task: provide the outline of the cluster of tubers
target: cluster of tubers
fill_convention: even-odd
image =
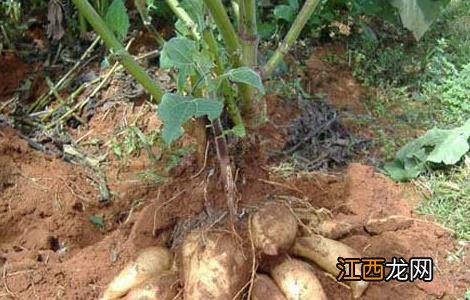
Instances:
[[[213,299],[222,300],[241,299],[260,300],[264,299],[281,300],[322,300],[327,298],[321,284],[309,262],[336,277],[340,271],[336,266],[338,257],[349,258],[358,258],[361,254],[343,243],[312,233],[300,237],[297,220],[289,208],[280,203],[273,202],[267,204],[253,214],[248,222],[251,250],[243,244],[238,236],[228,231],[205,230],[196,230],[189,233],[182,244],[179,259],[180,271],[175,269],[171,252],[167,249],[160,247],[153,247],[145,249],[114,278],[103,294],[102,300],[122,299],[133,300],[166,300],[179,299],[202,300]],[[368,282],[360,281],[347,282],[354,298],[359,298],[368,286]],[[355,274],[361,273],[359,264]],[[255,261],[260,261],[258,271]],[[183,289],[179,288],[182,282]]]

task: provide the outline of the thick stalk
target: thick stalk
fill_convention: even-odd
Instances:
[[[263,77],[265,78],[269,77],[297,39],[305,25],[317,6],[320,0],[306,0],[302,8],[284,39],[276,50],[273,55],[263,68],[262,73]]]
[[[227,205],[229,210],[231,223],[233,224],[236,219],[238,209],[237,208],[236,186],[235,185],[228,149],[227,142],[222,130],[222,126],[220,120],[218,118],[212,122],[212,127],[214,135],[216,149],[219,162],[221,170],[221,176],[224,183],[224,189],[227,199]]]
[[[208,9],[224,41],[226,48],[228,52],[231,57],[232,61],[235,66],[241,66],[241,61],[240,44],[237,35],[233,26],[225,10],[225,8],[221,0],[203,0]]]
[[[185,10],[181,7],[179,2],[177,1],[179,0],[166,0],[166,1],[168,5],[179,19],[181,19],[189,29],[190,29],[191,33],[196,40],[200,40],[200,35],[197,29],[197,25]]]
[[[78,15],[79,25],[79,29],[80,35],[82,38],[85,37],[85,36],[87,32],[87,24],[86,20],[83,16],[83,15],[79,13]]]
[[[242,48],[242,54],[243,60],[245,65],[249,67],[255,67],[257,64],[257,55],[258,43],[259,43],[257,30],[256,11],[256,0],[240,0],[240,16],[239,37],[241,42]]]
[[[236,21],[236,25],[238,25],[240,21],[240,14],[238,0],[232,0],[231,3],[234,14]]]
[[[256,0],[239,0],[239,7],[240,18],[239,27],[239,32],[238,32],[241,44],[243,65],[254,68],[257,66],[257,52],[259,40],[257,31],[256,10]],[[246,85],[240,85],[241,109],[250,127],[256,127],[264,118],[265,105],[263,98],[256,102],[255,92],[253,87]]]
[[[88,22],[100,36],[103,40],[105,44],[110,50],[116,54],[120,62],[133,77],[159,102],[163,96],[164,92],[151,78],[148,74],[134,59],[125,49],[123,45],[118,40],[111,31],[103,20],[89,3],[87,0],[72,0],[75,5],[81,14],[86,18]]]

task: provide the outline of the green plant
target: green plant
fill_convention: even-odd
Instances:
[[[470,113],[470,64],[466,63],[461,66],[457,65],[452,61],[452,57],[448,52],[448,45],[446,39],[440,39],[428,66],[429,74],[427,77],[427,81],[423,83],[424,92],[431,98],[436,98],[440,101],[447,112],[451,115],[456,115],[460,114],[464,115]]]
[[[467,155],[463,163],[459,166],[451,169],[436,171],[424,176],[420,176],[418,180],[421,187],[425,188],[426,192],[424,193],[425,197],[424,201],[417,207],[417,211],[422,214],[432,214],[440,223],[456,232],[457,238],[465,240],[470,240],[470,220],[468,217],[470,213],[470,188],[468,184],[470,180],[470,157]]]
[[[1,11],[3,15],[15,24],[19,24],[21,22],[22,12],[22,6],[20,1],[14,0],[3,0],[1,3]]]
[[[264,87],[261,79],[269,77],[298,38],[320,1],[316,0],[306,0],[296,15],[288,32],[266,64],[261,67],[257,65],[258,37],[256,4],[255,0],[238,0],[235,12],[238,33],[230,19],[222,0],[184,1],[167,0],[168,4],[179,19],[176,25],[178,36],[164,43],[160,58],[160,66],[175,72],[177,93],[166,93],[154,82],[143,68],[138,65],[122,46],[121,41],[126,35],[128,28],[128,19],[123,0],[114,0],[110,7],[115,7],[112,18],[106,23],[86,0],[73,0],[79,11],[96,30],[112,53],[133,76],[143,85],[159,104],[158,113],[163,122],[162,137],[168,144],[174,141],[183,134],[182,126],[189,120],[195,118],[208,117],[192,124],[203,128],[199,131],[205,132],[205,120],[210,121],[225,189],[230,214],[233,218],[237,212],[232,168],[225,136],[227,132],[245,137],[247,131],[257,126],[265,117]],[[224,130],[220,117],[225,111],[231,122],[231,128]],[[199,142],[205,144],[205,134]],[[289,3],[296,6],[296,0]]]
[[[47,2],[36,0],[29,1],[27,6],[28,8],[26,11],[22,1],[17,0],[0,0],[0,52],[5,48],[10,49],[15,49],[16,41],[21,39],[30,25],[36,23],[35,14],[30,12],[37,12],[37,10],[44,10],[47,6]]]
[[[185,1],[179,2],[172,0],[167,2],[180,20],[177,26],[180,35],[164,43],[160,59],[161,67],[176,71],[177,93],[166,93],[159,88],[125,50],[120,42],[128,29],[128,18],[122,0],[114,0],[110,7],[117,7],[113,13],[112,22],[105,23],[87,1],[73,0],[77,7],[102,38],[111,51],[137,80],[146,88],[159,104],[158,113],[163,121],[162,138],[170,144],[182,134],[182,125],[192,118],[206,116],[211,121],[227,195],[231,216],[235,215],[236,211],[234,204],[234,187],[230,161],[223,128],[219,118],[225,108],[235,126],[228,131],[244,137],[246,130],[244,125],[255,126],[262,113],[263,101],[260,97],[265,92],[260,75],[252,69],[257,66],[257,46],[258,42],[255,1],[249,0],[239,1],[239,35],[237,35],[221,1]],[[262,71],[262,76],[269,76],[299,35],[307,20],[318,4],[318,0],[306,1],[293,26],[282,43]],[[217,32],[222,37],[223,45],[216,38]],[[212,19],[206,17],[208,11]],[[237,85],[237,89],[233,89],[233,85]]]
[[[152,148],[157,142],[160,135],[160,131],[154,131],[147,136],[134,124],[132,124],[121,129],[120,132],[116,133],[116,138],[113,139],[110,146],[117,157],[127,163],[129,156],[137,154],[142,150],[145,150],[151,162],[155,163],[158,159],[160,158],[153,153]]]
[[[350,33],[350,26],[360,26],[365,22],[361,19],[364,15],[371,16],[379,16],[388,19],[392,19],[395,11],[387,0],[361,0],[357,1],[341,0],[323,0],[319,5],[318,12],[310,17],[304,31],[310,37],[320,35],[322,30],[328,29],[328,33],[332,36],[337,32],[344,35]],[[274,32],[284,32],[285,28],[293,22],[301,6],[301,1],[295,0],[283,0],[281,1],[263,1],[263,5],[260,5],[260,10],[259,14],[263,17],[263,22],[260,22],[260,35],[264,38],[270,38]]]
[[[384,168],[392,178],[399,181],[403,181],[415,178],[427,169],[436,164],[453,165],[460,161],[464,155],[468,152],[470,148],[469,144],[470,132],[470,118],[460,127],[448,130],[434,128],[421,137],[410,142],[400,149],[397,154],[394,161],[389,163],[385,164]]]

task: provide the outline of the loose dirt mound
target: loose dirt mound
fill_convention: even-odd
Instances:
[[[364,94],[364,89],[353,76],[347,65],[332,65],[327,62],[329,56],[345,56],[346,48],[340,44],[327,44],[323,46],[316,48],[314,52],[306,63],[307,65],[306,75],[308,76],[306,84],[308,91],[312,94],[323,93],[327,95],[329,101],[337,108],[345,108],[357,113],[364,112],[365,108],[361,102],[361,98]]]
[[[130,198],[99,205],[97,189],[89,179],[85,170],[57,159],[49,159],[31,150],[11,129],[0,129],[1,192],[0,201],[0,263],[4,273],[0,296],[39,299],[96,299],[111,279],[141,246],[177,244],[175,240],[181,227],[196,227],[203,223],[212,224],[220,216],[213,212],[208,218],[203,209],[206,188],[203,175],[196,179],[181,178],[161,187],[160,197],[144,199],[147,205],[130,213],[132,205]],[[263,177],[261,182],[252,178],[244,179],[251,184],[240,185],[240,192],[243,197],[241,207],[258,205],[266,199],[287,196],[301,198],[317,208],[325,207],[331,210],[336,220],[350,222],[353,226],[351,234],[341,240],[368,257],[397,257],[428,256],[433,258],[436,268],[433,283],[403,283],[393,282],[372,284],[363,299],[428,299],[461,295],[470,281],[469,264],[464,264],[462,256],[450,263],[449,256],[458,250],[450,232],[433,223],[418,218],[398,185],[366,166],[354,164],[348,168],[345,176],[338,176],[310,173],[299,174],[295,178],[281,179],[274,175]],[[350,291],[319,271],[317,271],[330,299],[350,299]],[[380,225],[367,225],[369,220],[397,216]],[[101,228],[90,221],[90,216],[102,216],[105,226]],[[218,191],[217,182],[213,182],[208,191]]]

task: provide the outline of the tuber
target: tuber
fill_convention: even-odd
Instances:
[[[303,237],[297,238],[291,252],[294,255],[306,258],[310,260],[322,268],[329,273],[336,277],[340,271],[337,267],[338,259],[339,257],[346,258],[360,258],[360,254],[355,250],[348,246],[338,241],[328,239],[320,235],[313,234],[307,237]],[[368,287],[368,282],[362,281],[348,281],[347,284],[351,287],[352,293],[354,298],[359,298]],[[355,264],[355,274],[361,274],[361,264]]]

